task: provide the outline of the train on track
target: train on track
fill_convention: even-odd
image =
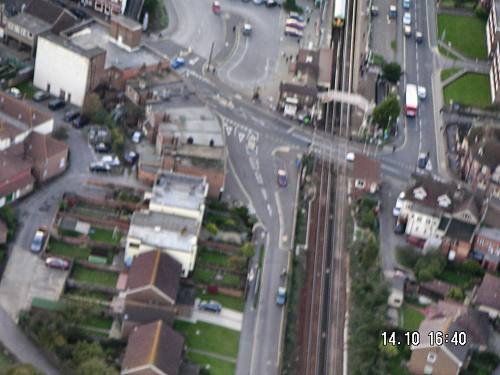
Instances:
[[[341,28],[344,26],[346,13],[346,8],[347,0],[334,0],[333,26],[335,28]]]

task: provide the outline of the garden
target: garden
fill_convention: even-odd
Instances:
[[[235,372],[239,343],[239,332],[225,328],[202,322],[192,323],[180,321],[175,321],[174,328],[185,336],[188,353],[188,358],[199,365],[204,366],[209,365],[210,375],[233,375]]]
[[[447,105],[451,102],[459,103],[463,105],[481,108],[484,108],[491,105],[491,98],[489,78],[487,75],[474,73],[467,73],[444,87],[443,90],[444,101]]]

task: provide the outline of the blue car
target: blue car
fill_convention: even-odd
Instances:
[[[282,306],[285,304],[286,300],[286,288],[284,287],[279,287],[278,290],[276,298],[276,301],[277,305]]]
[[[288,18],[291,18],[296,20],[297,21],[301,22],[305,22],[305,18],[296,12],[290,12],[288,16]]]
[[[410,1],[411,0],[403,0],[403,8],[406,9],[410,9],[411,4]]]
[[[174,69],[178,69],[185,65],[185,61],[184,58],[178,57],[176,57],[171,64],[171,67]]]

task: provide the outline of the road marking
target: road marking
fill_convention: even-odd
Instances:
[[[266,189],[263,186],[261,189],[261,192],[263,196],[265,201],[269,200],[268,199],[268,197]]]
[[[240,131],[238,134],[238,138],[240,143],[245,139],[246,135],[245,133]]]
[[[257,181],[259,185],[263,185],[263,179],[261,173],[259,171],[255,171],[255,176]]]
[[[232,126],[225,124],[224,123],[224,127],[226,131],[227,136],[230,136],[232,132],[233,128]]]
[[[291,127],[285,132],[288,134],[292,133],[295,129],[295,127],[291,126],[293,127]]]
[[[268,203],[267,205],[267,209],[270,217],[272,217],[273,212],[270,204]]]

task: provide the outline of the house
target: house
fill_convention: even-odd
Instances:
[[[30,193],[34,188],[35,179],[31,173],[32,165],[30,162],[24,161],[22,159],[8,151],[0,152],[0,207],[12,202]]]
[[[44,182],[57,176],[64,172],[68,165],[69,151],[69,147],[64,143],[55,139],[49,135],[36,132],[31,132],[29,136],[25,139],[24,144],[25,154],[31,162],[33,166],[32,173],[38,182]]]
[[[488,313],[491,318],[494,319],[500,315],[500,277],[495,276],[491,274],[487,273],[483,278],[482,283],[476,291],[473,301],[474,305],[481,311]]]
[[[319,91],[315,85],[305,85],[301,83],[292,83],[294,82],[287,83],[281,82],[279,88],[279,97],[277,106],[277,110],[283,112],[285,116],[295,117],[297,113],[301,111],[311,113],[317,102],[317,96]]]
[[[143,375],[147,374],[168,375],[177,375],[182,361],[182,357],[184,349],[184,338],[178,333],[168,326],[165,322],[158,320],[158,321],[136,327],[131,334],[128,340],[127,346],[122,363],[121,375]]]
[[[102,13],[107,16],[112,16],[117,15],[124,14],[128,2],[137,2],[137,0],[126,1],[128,0],[81,0],[81,4],[85,6],[93,8],[96,11]],[[140,2],[143,3],[143,0],[139,1]]]
[[[294,73],[298,81],[305,84],[317,86],[320,89],[329,89],[331,84],[332,64],[332,57],[333,55],[331,49],[324,48],[319,50],[303,49],[299,49],[296,59]]]
[[[438,280],[432,280],[426,282],[420,283],[418,290],[418,294],[422,296],[427,297],[433,300],[439,300],[445,298],[452,287],[451,285],[445,282]]]
[[[145,200],[149,200],[149,210],[158,212],[191,218],[202,221],[205,210],[205,202],[208,192],[208,184],[205,177],[200,177],[165,171],[161,170],[157,176],[151,193],[145,193]]]
[[[444,226],[444,231],[442,238],[441,249],[445,255],[447,255],[449,260],[465,261],[468,257],[472,247],[476,225],[452,218],[442,217],[438,229],[437,233],[441,227]]]
[[[157,305],[174,305],[176,300],[182,268],[181,264],[167,254],[157,250],[145,252],[140,254],[134,258],[129,271],[125,293],[127,299],[140,302],[145,302]]]
[[[481,227],[476,234],[473,245],[473,258],[479,260],[485,269],[491,272],[496,272],[499,270],[500,258],[500,229],[495,228]]]
[[[76,25],[80,21],[70,11],[52,2],[45,0],[29,0],[22,3],[18,3],[12,6],[12,1],[10,9],[2,14],[4,29],[4,37],[7,42],[14,41],[31,51],[32,56],[34,56],[37,46],[38,37],[43,34],[52,33],[57,34]]]
[[[488,54],[491,60],[490,73],[490,89],[492,100],[492,102],[498,102],[499,98],[498,93],[500,86],[500,37],[500,22],[499,18],[500,14],[500,1],[496,0],[492,0],[491,3],[490,13],[488,19],[486,27],[486,38]]]
[[[449,337],[454,337],[459,335],[463,330],[453,318],[449,317],[441,317],[432,319],[425,318],[418,329],[420,342],[416,345],[411,346],[412,353],[407,367],[410,373],[417,375],[431,374],[436,375],[457,375],[467,362],[470,346],[468,340],[462,345],[455,345],[449,340],[439,345],[434,341],[430,341],[436,337],[435,332],[441,332]]]
[[[194,176],[205,177],[208,184],[208,197],[218,198],[223,191],[225,182],[227,156],[221,123],[208,108],[202,105],[182,107],[173,106],[166,101],[153,102],[146,105],[146,119],[141,126],[146,137],[155,143],[156,152],[160,157],[161,162],[157,164],[150,164],[140,159],[138,170],[138,178],[143,182],[152,184],[156,178],[156,174],[161,169]]]
[[[409,236],[425,240],[432,239],[432,240],[441,241],[449,223],[441,221],[443,217],[475,225],[477,224],[480,218],[479,210],[477,201],[473,194],[459,185],[442,181],[428,175],[414,175],[414,181],[405,192],[405,196],[400,216],[407,221],[406,229],[405,233]]]
[[[468,183],[469,183],[473,191],[478,192],[487,197],[492,196],[500,199],[500,129],[488,126],[472,127],[457,148],[460,159],[461,178]]]
[[[91,21],[79,25],[63,33],[59,37],[55,36],[44,35],[37,52],[35,66],[34,85],[78,106],[82,106],[86,95],[101,84],[120,90],[124,90],[126,80],[137,76],[145,71],[153,71],[166,68],[169,64],[163,57],[141,44],[141,35],[140,24],[122,16],[112,17],[109,27],[101,22]]]
[[[8,232],[8,228],[5,222],[1,219],[0,220],[0,245],[5,244],[7,241]]]
[[[362,154],[356,153],[353,165],[352,177],[350,180],[350,187],[349,185],[350,192],[354,198],[356,198],[366,193],[373,194],[378,191],[380,184],[380,162],[370,158]]]
[[[194,219],[165,213],[150,211],[136,211],[132,216],[126,243],[125,258],[126,265],[132,263],[133,257],[150,250],[157,249],[168,254],[182,265],[182,276],[186,277],[194,268],[197,252],[197,240],[201,226],[201,221]]]

